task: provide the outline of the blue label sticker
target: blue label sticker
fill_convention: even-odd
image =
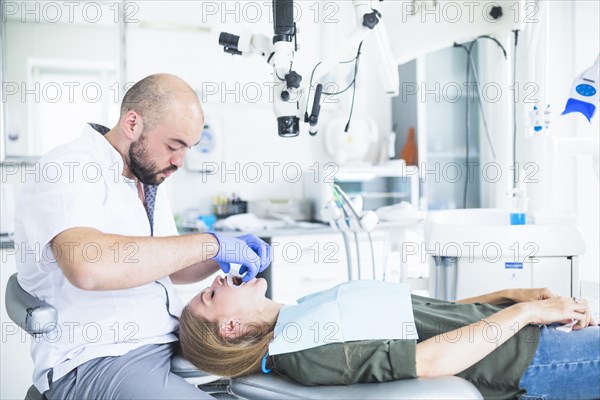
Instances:
[[[523,269],[523,263],[521,262],[505,262],[505,268],[508,269]]]

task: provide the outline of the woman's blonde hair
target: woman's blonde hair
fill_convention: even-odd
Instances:
[[[255,324],[246,324],[241,335],[232,339],[221,336],[218,322],[209,321],[193,313],[188,304],[183,310],[180,319],[180,329],[179,333],[182,355],[196,367],[208,373],[219,376],[236,377],[260,372],[262,360],[267,353],[269,344],[273,338],[274,324],[263,325]]]

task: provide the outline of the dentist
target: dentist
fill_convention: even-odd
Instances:
[[[58,312],[58,326],[52,333],[32,340],[31,352],[34,363],[33,385],[49,399],[73,399],[90,398],[197,399],[210,397],[170,371],[170,360],[178,340],[179,317],[183,307],[171,284],[197,282],[221,269],[228,273],[229,263],[241,264],[247,282],[270,265],[270,247],[252,234],[235,238],[209,233],[178,236],[166,195],[159,185],[182,166],[186,151],[199,141],[204,121],[202,108],[195,93],[187,83],[172,74],[150,75],[137,83],[125,94],[118,123],[111,129],[95,124],[86,124],[80,139],[54,149],[40,159],[36,171],[48,171],[43,174],[28,174],[16,213],[15,242],[19,283],[28,292],[54,306]]]

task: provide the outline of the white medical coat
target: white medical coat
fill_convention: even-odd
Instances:
[[[57,147],[41,158],[35,167],[25,167],[24,176],[27,180],[22,191],[15,219],[15,245],[19,283],[26,291],[54,306],[58,312],[58,326],[55,331],[32,341],[31,352],[34,363],[33,383],[41,393],[49,389],[48,374],[52,369],[52,380],[56,381],[76,367],[92,359],[105,356],[117,356],[144,345],[177,341],[178,319],[183,305],[175,292],[169,277],[132,289],[104,291],[84,291],[72,285],[62,272],[49,246],[51,239],[64,230],[75,227],[90,227],[108,234],[131,236],[151,236],[150,227],[145,208],[139,197],[135,182],[122,176],[123,159],[110,143],[92,126],[86,125],[80,138],[70,143]],[[169,236],[178,234],[163,187],[158,188],[154,213],[154,236]],[[133,242],[128,248],[114,248],[114,256],[135,261],[137,248]],[[92,262],[97,256],[98,247],[91,243],[76,247]]]

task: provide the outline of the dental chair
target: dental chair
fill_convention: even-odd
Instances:
[[[274,374],[249,376],[240,378],[224,379],[206,373],[195,368],[191,363],[179,356],[174,356],[171,361],[171,371],[207,392],[217,395],[221,398],[266,399],[376,399],[482,399],[480,392],[469,382],[461,378],[453,376],[434,378],[422,378],[381,383],[370,383],[341,386],[305,386]],[[17,274],[13,274],[8,281],[6,291],[6,306],[9,317],[26,332],[33,336],[43,335],[54,330],[58,316],[55,308],[31,295],[21,288],[17,280]],[[45,396],[32,385],[25,396],[25,400],[45,400]]]

